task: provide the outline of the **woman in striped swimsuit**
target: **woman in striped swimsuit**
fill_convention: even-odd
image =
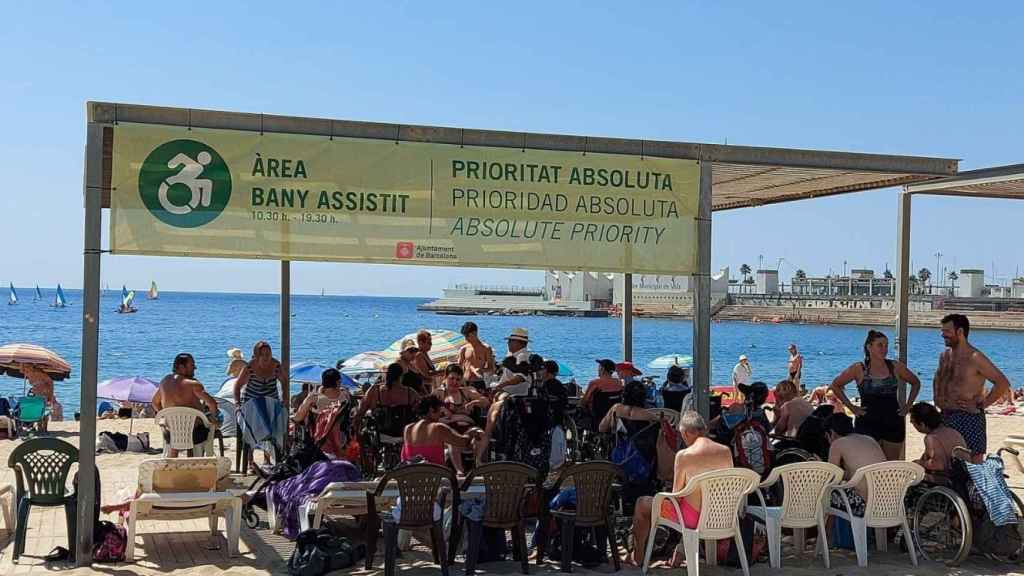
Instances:
[[[267,397],[281,400],[285,395],[288,384],[288,375],[282,369],[280,362],[273,357],[271,345],[265,341],[259,341],[254,346],[251,360],[236,381],[234,391],[235,404],[239,406],[250,399]]]

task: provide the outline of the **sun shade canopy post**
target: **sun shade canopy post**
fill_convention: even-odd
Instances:
[[[900,218],[898,222],[899,265],[897,281],[899,288],[897,292],[897,317],[899,357],[900,361],[906,362],[909,327],[909,291],[910,277],[914,272],[910,270],[911,198],[916,195],[950,196],[972,198],[1007,199],[1024,199],[1024,164],[1015,164],[961,172],[953,176],[910,184],[905,187],[900,199]]]

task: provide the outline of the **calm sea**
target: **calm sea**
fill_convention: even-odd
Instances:
[[[382,349],[400,337],[419,328],[458,329],[462,322],[472,319],[481,327],[481,336],[500,352],[504,349],[503,337],[515,326],[529,329],[533,351],[571,366],[580,381],[595,376],[595,358],[618,358],[621,353],[621,331],[619,319],[538,317],[448,316],[417,312],[416,306],[426,300],[406,298],[293,296],[292,303],[292,361],[317,361],[331,365],[358,352]],[[266,339],[277,349],[279,300],[277,295],[163,292],[157,301],[137,300],[138,314],[120,315],[113,312],[119,302],[119,291],[105,291],[101,306],[100,341],[100,380],[116,376],[140,375],[156,379],[167,373],[174,355],[190,351],[197,359],[199,379],[213,392],[223,381],[228,348],[239,347],[248,355],[255,340]],[[855,327],[722,322],[712,324],[713,383],[726,384],[739,354],[749,356],[756,377],[772,384],[786,375],[787,344],[797,343],[805,357],[805,385],[826,384],[845,367],[861,358],[861,348],[867,328]],[[27,342],[43,345],[61,354],[73,366],[72,378],[57,384],[57,394],[68,409],[78,406],[80,381],[81,292],[66,291],[72,306],[59,310],[47,306],[54,292],[44,290],[44,302],[31,302],[31,290],[23,289],[21,304],[0,307],[0,343]],[[636,319],[634,323],[634,358],[641,368],[658,355],[691,352],[692,332],[689,320]],[[1018,386],[1024,378],[1024,365],[1017,355],[1024,347],[1024,333],[977,331],[971,338]],[[942,344],[937,328],[911,330],[910,367],[924,379],[923,398],[931,398],[930,382]],[[0,395],[21,394],[23,381],[0,376]]]

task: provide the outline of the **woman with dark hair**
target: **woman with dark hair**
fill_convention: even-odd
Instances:
[[[468,449],[474,447],[484,433],[478,428],[472,428],[464,435],[456,432],[446,424],[441,422],[443,403],[441,399],[432,395],[425,397],[421,400],[417,411],[420,416],[420,420],[405,427],[403,434],[403,444],[401,454],[402,462],[420,457],[427,462],[440,465],[444,465],[444,446],[448,445],[455,449]]]
[[[904,418],[917,397],[921,386],[919,378],[902,363],[888,358],[888,338],[881,332],[870,329],[863,346],[864,360],[851,365],[835,378],[831,385],[831,389],[842,404],[856,416],[854,432],[872,437],[879,443],[888,460],[900,460],[905,436]],[[860,406],[855,406],[846,395],[845,388],[851,382],[855,382],[860,396]],[[904,387],[908,382],[911,388],[908,398]]]
[[[347,390],[341,387],[341,375],[338,370],[332,368],[322,371],[320,390],[311,390],[292,417],[293,421],[304,424],[311,413],[315,415],[330,408],[334,404],[347,403],[351,398]]]
[[[373,410],[384,434],[397,437],[402,435],[402,431],[405,425],[412,421],[414,409],[420,402],[420,395],[409,384],[415,384],[419,377],[412,373],[406,373],[400,364],[394,363],[388,366],[383,382],[372,385],[362,400],[353,419],[353,425],[356,430],[360,430],[361,420],[368,411]]]
[[[924,453],[915,461],[931,473],[936,473],[944,474],[949,468],[953,449],[957,447],[965,447],[966,443],[962,435],[956,430],[945,425],[941,415],[937,408],[925,402],[918,402],[912,406],[910,413],[910,422],[918,432],[924,435]]]
[[[657,422],[660,417],[647,410],[646,404],[647,396],[647,389],[642,382],[635,381],[627,384],[624,389],[622,402],[614,405],[607,413],[601,421],[598,428],[600,432],[605,433],[615,432],[616,422],[621,420],[627,431],[630,435],[635,431],[631,428],[639,429],[651,422]]]

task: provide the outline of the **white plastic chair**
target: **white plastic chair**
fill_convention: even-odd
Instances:
[[[237,555],[241,523],[241,499],[225,491],[217,491],[217,479],[230,474],[231,460],[222,458],[150,459],[142,461],[139,466],[138,496],[130,503],[127,532],[126,561],[134,561],[136,524],[142,520],[185,520],[208,517],[211,537],[216,534],[218,527],[218,516],[224,516],[229,557]]]
[[[925,470],[917,463],[902,461],[888,461],[859,468],[849,481],[832,487],[828,493],[838,493],[844,509],[832,507],[830,498],[826,513],[848,520],[851,526],[859,567],[867,567],[867,528],[874,528],[876,532],[876,545],[879,551],[887,551],[887,528],[900,526],[903,530],[904,537],[913,565],[918,566],[917,556],[907,518],[904,501],[907,490],[925,477]],[[867,495],[864,516],[860,517],[853,515],[849,500],[844,490],[858,486],[862,481],[866,483]]]
[[[14,508],[14,486],[7,484],[5,485],[0,485],[0,508],[5,524],[7,530],[13,533],[15,529],[14,518],[16,516]]]
[[[761,505],[747,505],[747,512],[765,524],[769,546],[771,568],[779,568],[781,564],[781,536],[783,527],[794,529],[794,537],[799,553],[804,551],[804,529],[817,526],[818,532],[816,550],[822,554],[825,568],[831,568],[825,526],[825,500],[832,486],[842,481],[844,470],[832,464],[820,462],[803,462],[779,466],[773,469],[765,481],[761,483],[757,492]],[[767,506],[762,492],[781,480],[783,484],[783,497],[781,506]]]
[[[698,576],[699,549],[700,539],[705,540],[706,559],[709,565],[717,565],[717,539],[734,538],[744,575],[749,576],[749,568],[738,520],[738,516],[747,496],[757,488],[760,478],[756,472],[743,468],[728,468],[700,474],[691,478],[679,493],[656,493],[652,503],[652,523],[641,571],[647,573],[657,528],[662,525],[681,534],[686,558],[688,576]],[[697,529],[688,529],[683,524],[683,516],[679,500],[697,490],[701,489],[701,507]],[[661,516],[662,502],[668,502],[674,509],[678,522]]]
[[[648,412],[659,417],[664,418],[674,427],[678,426],[681,416],[681,415],[678,411],[668,408],[648,408]]]
[[[210,456],[214,455],[213,444],[215,434],[206,415],[196,409],[185,407],[172,407],[161,410],[156,416],[156,422],[170,433],[170,440],[164,444],[163,457],[170,457],[170,450],[173,449],[179,452],[189,450],[196,456]],[[193,442],[193,431],[197,421],[206,426],[209,431],[208,439],[202,445],[196,446]]]

